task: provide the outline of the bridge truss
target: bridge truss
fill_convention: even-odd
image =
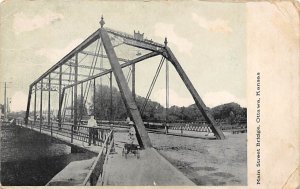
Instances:
[[[102,16],[100,23],[101,27],[80,44],[43,74],[29,86],[29,90],[25,122],[27,125],[29,117],[31,104],[33,103],[33,115],[34,122],[39,121],[42,125],[43,117],[43,107],[47,106],[47,120],[50,125],[51,119],[51,102],[55,103],[58,109],[57,116],[59,125],[63,122],[68,108],[66,105],[69,100],[70,104],[70,116],[75,127],[77,126],[82,118],[83,112],[82,108],[86,102],[90,89],[93,89],[94,105],[95,103],[95,86],[99,77],[101,85],[103,77],[107,75],[110,85],[110,90],[112,90],[112,78],[114,77],[121,94],[122,99],[128,113],[134,122],[137,132],[137,138],[140,145],[145,148],[152,146],[141,116],[144,109],[140,112],[135,101],[135,65],[148,59],[158,56],[162,57],[157,73],[159,72],[164,62],[166,65],[166,70],[168,70],[168,60],[172,64],[192,96],[198,108],[218,140],[226,138],[221,129],[216,123],[209,110],[206,106],[171,50],[167,45],[167,38],[163,45],[144,38],[142,34],[135,32],[133,36],[128,34],[104,27],[104,21]],[[168,71],[166,77],[166,112],[169,106],[169,90]],[[156,78],[154,78],[146,98],[148,99],[153,88]],[[112,94],[111,92],[110,109],[110,120],[112,120]],[[127,79],[124,73],[126,68],[129,68]],[[131,89],[127,82],[131,76]],[[39,116],[37,108],[39,102]],[[42,94],[45,92],[49,93],[46,95]],[[80,92],[80,98],[77,97]],[[32,95],[34,98],[32,102]],[[146,106],[147,102],[143,105]],[[166,114],[166,120],[168,115]]]

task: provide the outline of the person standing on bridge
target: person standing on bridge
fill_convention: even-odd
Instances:
[[[97,123],[96,120],[95,120],[93,115],[92,114],[89,120],[88,119],[88,124],[86,125],[90,128],[89,131],[89,140],[93,139],[92,140],[94,145],[96,145],[96,140],[98,137],[98,132],[96,128],[97,127]]]
[[[136,131],[134,126],[134,122],[132,121],[129,122],[130,127],[129,132],[129,140],[130,144],[134,144],[133,143],[135,139]]]

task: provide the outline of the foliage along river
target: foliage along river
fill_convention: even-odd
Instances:
[[[65,144],[61,144],[56,141],[51,141],[51,139],[36,132],[25,128],[21,128],[14,126],[5,126],[0,123],[1,131],[1,181],[1,185],[8,186],[38,186],[45,185],[59,172],[72,161],[74,161],[92,158],[94,154],[86,153],[71,153],[71,148]]]

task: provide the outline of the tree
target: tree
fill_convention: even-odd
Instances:
[[[240,105],[236,103],[229,103],[220,105],[210,109],[212,114],[215,119],[222,120],[232,123],[247,118],[247,109],[240,107]],[[110,120],[110,88],[104,84],[101,88],[99,84],[97,86],[95,101],[95,118],[103,120]],[[191,121],[204,120],[204,117],[195,104],[185,107],[181,107],[173,105],[168,110],[168,121],[177,121],[181,120],[186,121]],[[165,109],[162,105],[157,102],[153,101],[150,98],[142,115],[143,121],[157,121],[161,122],[165,120]],[[129,115],[126,109],[122,98],[118,89],[114,87],[112,89],[113,102],[112,111],[112,120],[125,120]],[[140,112],[146,99],[138,95],[136,97],[136,104]],[[94,104],[91,104],[91,109],[93,109]]]
[[[0,110],[3,115],[4,113],[4,105],[2,104],[0,104]]]

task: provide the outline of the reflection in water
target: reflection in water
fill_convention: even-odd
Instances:
[[[71,148],[64,144],[60,144],[55,141],[51,141],[50,137],[44,136],[34,131],[30,131],[30,130],[13,126],[1,126],[1,185],[45,185],[54,176],[72,161],[74,161],[92,158],[94,154],[86,153],[71,153]]]

